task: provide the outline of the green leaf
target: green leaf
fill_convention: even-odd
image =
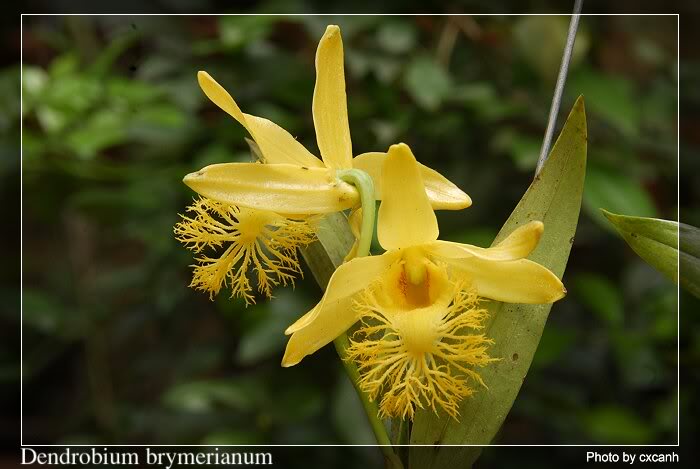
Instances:
[[[382,49],[393,54],[399,54],[408,52],[414,48],[417,37],[416,31],[411,23],[403,22],[388,22],[380,26],[377,32],[377,42]]]
[[[42,69],[38,67],[28,66],[24,66],[21,70],[22,77],[21,84],[22,89],[21,100],[21,106],[18,102],[14,93],[16,89],[16,84],[19,83],[19,73],[14,69],[7,69],[2,72],[2,77],[0,86],[2,99],[1,103],[3,108],[7,110],[1,119],[5,121],[12,121],[14,116],[19,115],[20,107],[23,116],[27,115],[39,101],[49,81],[48,74]],[[1,127],[9,126],[6,124]]]
[[[560,16],[526,16],[518,19],[513,29],[514,41],[516,48],[532,68],[544,79],[553,82],[556,78],[560,66],[562,51],[564,50],[567,37],[568,25],[568,18]],[[572,54],[571,64],[573,68],[582,60],[589,47],[590,41],[589,35],[583,29],[577,35]]]
[[[417,58],[411,62],[406,73],[405,80],[405,85],[406,89],[419,106],[429,111],[434,111],[438,109],[443,101],[450,93],[452,87],[449,75],[442,67],[433,60],[427,57],[422,56]]]
[[[103,96],[103,85],[97,78],[76,74],[58,79],[51,79],[40,98],[43,105],[67,113],[69,117],[77,119],[81,114],[98,105]]]
[[[600,209],[603,213],[636,254],[675,283],[679,283],[678,274],[680,261],[680,285],[694,295],[700,298],[700,230],[695,227],[678,222],[660,219],[619,215]]]
[[[75,51],[60,55],[53,60],[49,67],[49,73],[51,76],[52,80],[69,77],[70,78],[77,72],[80,66],[80,61],[78,56]]]
[[[536,350],[552,304],[532,305],[489,302],[491,320],[483,332],[495,342],[489,354],[502,360],[481,369],[480,374],[489,389],[480,387],[474,395],[461,401],[459,422],[442,413],[438,417],[430,410],[422,410],[416,414],[410,441],[415,444],[459,444],[485,445],[490,443],[503,423],[522,385]],[[576,102],[543,169],[533,182],[495,239],[495,244],[519,226],[533,220],[543,220],[545,232],[537,248],[528,258],[552,270],[559,277],[563,276],[577,225],[585,175],[587,134],[583,97]],[[481,453],[479,447],[465,447],[461,449],[452,448],[423,451],[411,449],[411,467],[469,467]]]
[[[221,16],[218,22],[220,39],[222,44],[227,48],[234,49],[261,40],[269,34],[276,19],[274,16],[234,16]]]
[[[680,283],[682,287],[695,296],[700,298],[700,229],[679,222],[679,237],[680,251],[679,255],[680,267]]]
[[[108,45],[101,50],[99,54],[87,69],[87,72],[97,77],[104,77],[118,58],[135,43],[141,36],[139,32],[129,32],[109,41]]]
[[[448,98],[449,102],[454,102],[466,107],[476,113],[478,117],[476,121],[482,121],[486,123],[498,120],[501,121],[511,118],[522,117],[529,112],[527,106],[516,100],[504,100],[492,83],[475,81],[467,84],[457,84],[453,85]]]
[[[156,105],[151,105],[146,108],[135,113],[132,118],[134,122],[132,125],[139,126],[152,126],[161,127],[167,130],[178,130],[186,124],[186,117],[183,111],[175,105],[164,103]]]
[[[678,284],[678,223],[660,219],[619,215],[601,209],[601,211],[633,250],[643,259],[674,282]]]
[[[162,89],[144,81],[130,79],[126,79],[121,77],[111,77],[107,82],[107,96],[111,99],[117,102],[122,103],[135,107],[144,105],[150,103],[164,94]]]
[[[97,112],[92,115],[80,126],[66,136],[65,141],[69,148],[79,157],[83,159],[89,159],[95,157],[101,150],[120,143],[125,139],[126,135],[127,116],[122,112],[117,112],[111,109],[105,109]]]

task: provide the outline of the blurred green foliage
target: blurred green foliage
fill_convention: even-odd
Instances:
[[[410,144],[418,159],[445,174],[472,196],[475,205],[464,212],[440,212],[441,238],[488,245],[531,181],[544,129],[567,23],[558,17],[258,17],[25,17],[22,116],[16,101],[3,99],[1,153],[16,156],[19,124],[22,118],[24,429],[24,443],[372,443],[359,403],[330,346],[291,369],[280,369],[285,327],[317,301],[321,292],[308,273],[295,289],[278,289],[274,300],[249,307],[223,293],[214,301],[189,289],[191,255],[173,239],[172,228],[193,195],[180,181],[183,175],[210,163],[248,160],[244,129],[207,101],[196,84],[196,70],[207,70],[233,94],[245,112],[272,119],[314,149],[311,113],[315,47],[327,23],[340,24],[345,44],[349,110],[354,152],[382,151],[400,140]],[[562,109],[569,109],[577,95],[585,95],[589,130],[589,166],[582,216],[564,281],[571,294],[554,307],[530,373],[497,441],[501,443],[674,443],[676,439],[676,288],[623,245],[600,215],[599,207],[618,213],[676,219],[676,21],[674,17],[589,17],[584,17]],[[16,383],[17,339],[11,339],[2,353],[2,378]],[[0,159],[3,191],[18,187],[19,163],[14,156]],[[327,463],[355,467],[381,464],[372,448],[354,448],[356,457]],[[697,360],[700,328],[683,329],[681,360]],[[18,65],[0,72],[0,90],[18,90]],[[684,205],[685,222],[700,226],[700,209]],[[485,461],[499,461],[497,452],[485,450]],[[10,312],[2,319],[19,327],[18,318]]]

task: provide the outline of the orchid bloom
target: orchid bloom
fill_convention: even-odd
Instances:
[[[293,283],[294,275],[301,273],[296,250],[314,241],[315,215],[344,210],[358,206],[360,197],[355,187],[342,179],[342,172],[355,168],[364,171],[373,179],[377,198],[382,196],[380,173],[386,153],[366,153],[353,158],[348,119],[345,86],[343,46],[339,27],[330,25],[318,45],[316,57],[317,75],[312,108],[317,140],[322,159],[317,158],[285,130],[267,119],[243,113],[231,95],[206,72],[198,72],[199,85],[208,98],[246,128],[260,149],[264,163],[226,163],[210,165],[185,177],[183,182],[202,197],[187,209],[193,217],[184,216],[175,228],[176,238],[198,254],[205,249],[226,249],[218,258],[202,254],[196,261],[191,286],[209,293],[211,298],[224,286],[231,286],[232,296],[243,297],[247,303],[255,302],[246,271],[253,269],[257,276],[258,291],[271,297],[271,286]],[[424,190],[435,209],[463,209],[471,204],[470,197],[437,172],[421,164],[420,169],[425,186]]]
[[[379,410],[382,417],[412,418],[417,407],[441,408],[456,419],[460,400],[474,392],[469,380],[484,384],[475,368],[487,365],[492,360],[486,352],[492,341],[481,332],[488,313],[481,305],[483,299],[514,303],[551,303],[563,297],[566,292],[560,280],[548,269],[525,258],[536,247],[543,232],[543,223],[533,221],[517,229],[493,248],[485,248],[438,240],[438,226],[434,212],[423,186],[422,174],[408,145],[398,144],[391,147],[383,164],[382,181],[384,192],[378,216],[378,239],[385,251],[383,255],[355,258],[340,266],[334,273],[320,302],[286,330],[291,335],[282,362],[284,367],[293,366],[347,330],[358,320],[362,320],[348,350],[348,359],[355,361],[361,376],[359,384],[372,401],[382,395]]]
[[[253,163],[227,163],[210,165],[184,178],[184,183],[201,195],[221,202],[290,214],[330,213],[357,206],[358,196],[351,186],[338,180],[336,172],[353,168],[367,172],[374,181],[377,199],[381,200],[383,192],[380,175],[386,153],[374,152],[361,154],[353,158],[348,117],[345,85],[343,45],[339,26],[329,25],[320,41],[316,55],[316,81],[313,98],[312,111],[318,146],[322,159],[317,158],[288,132],[267,119],[243,113],[231,95],[205,71],[199,71],[198,76],[200,87],[210,100],[245,127],[261,150],[264,166]],[[472,205],[469,196],[440,174],[426,166],[419,165],[426,192],[434,209],[460,210]]]

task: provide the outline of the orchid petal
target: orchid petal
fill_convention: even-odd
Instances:
[[[459,259],[471,257],[478,257],[483,259],[495,261],[514,260],[526,257],[535,249],[542,235],[544,228],[543,222],[538,221],[532,221],[516,229],[509,235],[494,247],[486,248],[446,241],[437,241],[430,244],[429,249],[431,254],[443,258]]]
[[[340,266],[333,274],[329,282],[326,292],[321,300],[315,307],[287,329],[285,334],[292,334],[287,346],[282,362],[282,366],[292,366],[300,362],[304,357],[313,353],[336,338],[358,320],[358,309],[353,307],[354,296],[375,281],[398,259],[398,253],[391,252],[376,256],[356,258]]]
[[[231,95],[205,71],[199,71],[198,76],[198,81],[202,90],[212,102],[230,115],[246,128],[258,145],[265,159],[265,163],[279,163],[294,164],[307,167],[323,167],[323,163],[284,129],[271,121],[263,118],[243,113]]]
[[[396,249],[430,243],[437,239],[439,232],[436,218],[427,196],[415,158],[410,149],[405,143],[390,146],[389,151],[384,163],[381,178],[384,191],[384,196],[379,209],[377,231],[380,244],[387,250]]]
[[[419,163],[418,164],[428,198],[434,210],[459,210],[470,207],[472,203],[471,198],[454,184],[438,172],[429,167]],[[382,193],[381,174],[383,165],[386,158],[386,153],[380,152],[370,152],[361,154],[355,157],[352,162],[354,168],[362,170],[368,173],[374,181],[375,185],[375,192],[377,200],[382,200]]]
[[[209,165],[194,173],[189,174],[182,180],[186,185],[202,196],[228,204],[243,206],[287,214],[315,214],[335,212],[350,208],[358,203],[359,195],[353,186],[336,178],[334,172],[325,168],[304,168],[300,166],[285,164],[231,163]]]
[[[317,76],[312,105],[314,122],[318,145],[324,162],[327,167],[338,169],[348,169],[352,167],[352,151],[347,109],[347,102],[345,86],[343,47],[339,26],[329,25],[318,45],[316,57],[316,66]]]
[[[459,259],[450,259],[445,262],[458,273],[467,275],[472,281],[472,285],[477,291],[479,296],[503,302],[514,303],[539,304],[552,303],[562,298],[566,294],[566,290],[558,277],[548,269],[532,261],[525,259],[502,261],[495,261],[478,257]]]

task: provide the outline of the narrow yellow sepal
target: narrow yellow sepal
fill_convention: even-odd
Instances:
[[[246,128],[260,148],[266,163],[295,164],[308,167],[323,167],[323,163],[311,153],[288,132],[273,122],[263,118],[243,113],[231,95],[213,78],[207,72],[199,71],[197,76],[200,87],[209,99],[220,108],[230,115]]]
[[[471,198],[454,184],[438,172],[429,167],[418,162],[418,165],[428,198],[434,210],[459,210],[470,207],[472,203]],[[382,152],[371,152],[361,154],[355,157],[352,162],[354,168],[367,172],[374,181],[375,185],[375,191],[377,200],[382,200],[382,192],[381,174],[384,162],[386,158],[386,153]]]
[[[317,75],[313,98],[313,116],[318,145],[324,162],[327,167],[337,169],[349,169],[352,165],[352,151],[347,108],[347,102],[345,85],[343,43],[338,26],[329,25],[319,43],[316,56],[316,71]]]
[[[438,238],[439,231],[436,217],[427,197],[424,185],[415,158],[410,149],[406,144],[401,143],[390,147],[382,172],[383,199],[379,209],[377,231],[380,244],[387,250],[415,246],[432,242]]]
[[[183,180],[186,185],[199,194],[219,202],[271,211],[284,214],[317,214],[334,212],[347,209],[357,204],[359,199],[358,191],[351,185],[337,179],[334,171],[323,168],[306,168],[294,165],[282,164],[238,163],[222,163],[208,166],[196,172],[188,174]]]
[[[473,285],[480,296],[498,301],[510,303],[539,304],[552,303],[564,297],[567,291],[558,277],[545,267],[535,262],[525,259],[498,261],[489,260],[479,257],[471,257],[460,259],[443,259],[448,265],[456,271],[467,275],[472,279]]]
[[[357,321],[357,310],[352,306],[356,294],[364,289],[383,274],[397,258],[397,253],[386,253],[380,256],[376,256],[356,258],[342,265],[333,273],[323,298],[313,309],[287,328],[284,334],[292,334],[287,346],[282,362],[282,366],[286,367],[295,365],[305,357],[332,341]]]
[[[507,237],[495,246],[489,248],[485,248],[464,244],[440,240],[430,244],[429,249],[432,254],[439,257],[456,259],[472,257],[479,257],[483,259],[495,261],[510,260],[517,260],[528,256],[536,247],[544,231],[544,226],[542,222],[538,221],[533,221],[516,229]]]

